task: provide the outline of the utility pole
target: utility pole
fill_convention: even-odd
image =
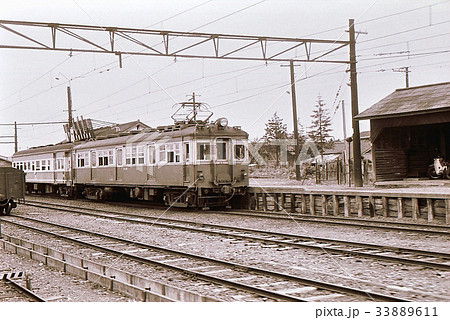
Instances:
[[[193,105],[194,122],[196,122],[196,113],[197,115],[196,109],[195,98],[195,94],[193,91],[192,95]]]
[[[409,72],[409,67],[405,67],[405,72],[406,84],[406,88],[409,88],[409,74],[410,70]]]
[[[14,139],[15,151],[17,154],[18,150],[18,136],[17,127],[17,123],[15,120],[14,125]]]
[[[293,114],[293,120],[294,138],[296,143],[295,146],[295,166],[296,180],[301,180],[300,169],[300,164],[298,161],[299,154],[300,152],[300,148],[298,138],[299,138],[298,131],[298,120],[297,116],[296,95],[295,86],[294,65],[293,60],[290,60],[290,66],[291,88],[291,94]]]
[[[360,132],[359,122],[355,120],[355,116],[359,113],[358,108],[357,76],[356,65],[356,51],[355,36],[354,19],[349,19],[349,34],[350,68],[351,99],[352,115],[353,139],[353,161],[354,185],[357,187],[362,187],[363,185],[361,167],[361,155]]]
[[[410,70],[409,72],[409,67],[402,67],[400,68],[392,69],[393,72],[401,72],[405,73],[406,88],[409,88],[409,76]]]
[[[72,108],[72,104],[71,89],[70,84],[67,88],[68,107],[68,141],[71,142],[72,142],[72,131],[73,125]]]
[[[343,135],[344,141],[347,137],[346,126],[345,115],[344,100],[341,101],[342,105],[342,113],[343,129],[343,133],[344,137]]]

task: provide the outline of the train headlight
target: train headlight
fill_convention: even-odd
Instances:
[[[219,118],[217,121],[218,124],[222,127],[226,127],[228,124],[228,119],[226,118]]]

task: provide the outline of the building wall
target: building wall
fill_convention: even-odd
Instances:
[[[4,159],[0,158],[0,167],[10,167],[12,166],[12,162]]]
[[[373,155],[376,181],[401,180],[407,178],[426,178],[428,166],[432,163],[434,158],[438,156],[448,158],[450,150],[450,123],[439,123],[435,124],[395,127],[384,127],[378,134],[373,144]]]

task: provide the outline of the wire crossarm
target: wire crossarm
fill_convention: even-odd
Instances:
[[[330,54],[348,46],[350,41],[280,37],[225,34],[142,29],[54,23],[0,20],[0,38],[2,42],[0,48],[7,49],[22,49],[76,52],[106,53],[118,55],[120,59],[122,55],[137,55],[220,59],[266,61],[322,62],[335,63],[349,63],[349,60],[339,60],[339,54],[332,59]]]

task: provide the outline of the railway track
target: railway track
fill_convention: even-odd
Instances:
[[[23,272],[16,273],[0,274],[0,301],[19,302],[45,302],[45,300],[41,297],[27,288],[27,287],[20,282],[23,276]]]
[[[450,226],[433,224],[424,224],[393,221],[386,221],[372,220],[331,216],[320,216],[295,213],[289,213],[286,211],[264,211],[234,210],[220,211],[210,210],[207,214],[220,214],[233,215],[245,217],[262,218],[291,221],[336,225],[341,225],[346,227],[365,228],[414,233],[423,233],[431,235],[446,236],[450,236]],[[165,206],[153,204],[152,205],[135,202],[120,203],[114,202],[113,205],[116,206],[146,208],[146,209],[153,208],[163,210],[167,208]],[[28,204],[39,203],[50,205],[50,203],[26,199]],[[96,200],[88,200],[87,203],[92,203]],[[64,205],[67,207],[78,208],[78,207]],[[52,200],[55,197],[45,197]],[[60,196],[55,199],[61,199]],[[173,211],[175,207],[170,210]],[[97,202],[104,203],[102,201]]]
[[[20,228],[25,228],[29,230],[93,248],[97,250],[146,264],[154,265],[168,269],[178,271],[201,280],[249,292],[256,295],[280,301],[338,301],[408,301],[408,299],[397,297],[389,293],[376,293],[373,287],[370,291],[342,285],[338,285],[304,278],[282,272],[241,264],[150,245],[107,235],[56,224],[18,216],[10,216],[2,221]]]
[[[209,234],[220,236],[233,239],[255,242],[265,245],[271,245],[278,246],[285,249],[294,248],[317,250],[334,255],[355,256],[372,259],[439,269],[443,270],[450,271],[450,254],[445,253],[389,246],[383,246],[366,243],[355,242],[315,237],[304,236],[246,228],[234,227],[214,224],[200,223],[176,219],[158,218],[141,215],[119,212],[114,212],[97,209],[83,209],[65,205],[59,205],[36,203],[28,203],[29,205],[56,210],[62,210],[73,213],[82,214],[128,222],[133,222],[155,226]]]
[[[307,215],[295,213],[289,213],[281,211],[277,212],[257,211],[244,211],[227,211],[227,214],[248,217],[263,218],[283,220],[305,222],[318,223],[334,225],[342,225],[347,227],[366,228],[394,231],[422,233],[437,235],[450,236],[450,226],[425,224],[408,223],[393,221],[382,221],[340,217]]]

